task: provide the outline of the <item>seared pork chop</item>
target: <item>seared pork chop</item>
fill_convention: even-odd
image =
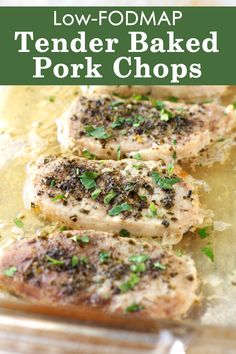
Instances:
[[[63,149],[70,150],[81,155],[86,151],[100,159],[116,159],[118,147],[122,157],[132,157],[138,152],[143,160],[179,160],[197,156],[200,151],[229,133],[235,125],[236,114],[232,106],[225,107],[215,104],[199,104],[189,105],[178,103],[157,101],[153,102],[136,99],[120,99],[110,96],[93,95],[93,96],[79,96],[69,109],[58,121],[58,139]]]
[[[218,98],[226,94],[228,86],[81,86],[83,94],[87,94],[89,93],[119,95],[123,97],[127,97],[133,95],[149,95],[154,98],[163,99],[167,100],[174,97],[178,99],[191,101],[196,102],[200,102],[201,100],[208,99]]]
[[[93,231],[67,231],[46,237],[18,240],[2,253],[0,260],[0,286],[17,295],[30,300],[53,304],[60,304],[86,305],[99,308],[109,312],[115,312],[130,313],[139,311],[140,315],[156,318],[176,317],[185,314],[189,309],[196,298],[197,280],[196,270],[193,261],[187,256],[177,257],[172,252],[164,250],[159,246],[146,243],[129,238],[115,237],[111,234]]]
[[[179,167],[167,166],[161,161],[152,161],[146,162],[129,159],[120,161],[99,161],[76,158],[50,156],[41,158],[32,169],[25,190],[25,196],[26,204],[41,211],[43,215],[51,219],[57,220],[74,229],[90,229],[118,233],[122,229],[127,229],[131,234],[139,236],[160,237],[165,244],[174,244],[179,242],[184,234],[194,225],[202,223],[203,219],[199,203],[198,196],[194,187],[194,179]]]

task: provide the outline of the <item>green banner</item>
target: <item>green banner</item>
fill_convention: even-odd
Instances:
[[[0,7],[0,84],[67,85],[122,85],[171,85],[198,85],[202,84],[211,85],[236,85],[236,43],[234,39],[236,18],[236,7],[100,7]]]

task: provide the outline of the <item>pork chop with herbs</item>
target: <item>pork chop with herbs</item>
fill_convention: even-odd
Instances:
[[[116,237],[112,234],[92,231],[67,231],[44,237],[18,240],[2,252],[0,259],[0,286],[12,293],[25,299],[56,305],[85,305],[102,309],[108,312],[126,313],[139,312],[139,315],[148,316],[154,318],[163,318],[178,317],[185,314],[196,299],[196,292],[198,283],[195,266],[192,260],[186,256],[178,257],[172,252],[163,249],[157,245],[153,245],[130,238]]]
[[[228,135],[235,126],[236,114],[233,106],[224,107],[214,103],[189,105],[182,103],[142,100],[143,96],[138,96],[125,100],[112,96],[96,95],[79,96],[70,107],[57,122],[58,126],[58,139],[63,149],[82,155],[89,153],[93,158],[106,159],[116,159],[120,157],[133,157],[138,152],[143,160],[154,160],[163,159],[167,161],[185,159],[197,156],[199,152],[214,142]]]
[[[128,230],[131,234],[139,236],[158,237],[166,244],[174,244],[179,242],[184,234],[194,225],[202,224],[203,218],[198,196],[195,187],[195,180],[178,166],[168,165],[161,161],[136,161],[132,159],[117,161],[102,161],[88,160],[81,158],[48,156],[39,159],[35,166],[31,168],[25,190],[26,205],[30,206],[50,219],[57,220],[74,229],[90,229],[118,233],[123,228]]]

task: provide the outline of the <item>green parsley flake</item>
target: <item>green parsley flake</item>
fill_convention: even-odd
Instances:
[[[144,309],[144,306],[139,304],[134,303],[134,304],[131,305],[126,308],[126,313],[131,313],[140,311]]]
[[[56,202],[61,200],[66,199],[66,196],[63,194],[59,195],[56,195],[52,200],[52,202]]]
[[[177,140],[175,139],[174,138],[172,142],[175,147],[177,144]]]
[[[112,102],[111,101],[110,106],[115,107],[120,105],[124,103],[124,102],[120,100],[117,100]]]
[[[203,254],[207,256],[209,260],[213,263],[214,261],[214,257],[215,259],[213,249],[209,246],[205,246],[207,247],[203,247],[201,250]]]
[[[158,100],[154,102],[156,103],[154,104],[157,110],[161,111],[163,108],[164,110],[165,104],[163,101]]]
[[[79,260],[80,263],[84,264],[88,264],[89,260],[90,259],[86,256],[81,256]]]
[[[173,116],[173,113],[168,110],[164,109],[163,108],[160,112],[160,119],[161,121],[165,121],[165,122],[169,121],[170,118],[173,118],[174,114]]]
[[[140,153],[135,153],[133,157],[135,160],[142,160],[142,157]]]
[[[49,96],[49,99],[48,97],[49,102],[53,103],[54,101],[55,103],[55,96]]]
[[[205,226],[207,227],[204,227],[198,230],[198,233],[201,239],[203,239],[209,236],[209,233],[208,233],[210,226]]]
[[[96,155],[95,155],[91,153],[90,153],[88,149],[83,149],[82,154],[82,156],[86,158],[87,159],[91,160],[96,159]]]
[[[142,100],[147,101],[150,99],[146,96],[144,95],[133,95],[132,98],[137,101],[144,101]]]
[[[111,190],[104,198],[104,204],[107,205],[111,202],[112,198],[113,200],[117,194],[115,191]]]
[[[129,237],[130,236],[130,232],[129,231],[125,229],[121,229],[119,233],[120,236],[123,237]]]
[[[54,187],[56,183],[54,179],[52,179],[50,185],[51,189],[52,188]]]
[[[174,178],[166,177],[161,177],[158,172],[154,171],[152,173],[152,177],[155,183],[161,188],[165,190],[169,190],[173,188],[173,185],[182,181],[179,177],[172,177]]]
[[[144,164],[142,163],[138,164],[133,164],[132,167],[138,170],[141,170],[144,166]]]
[[[95,181],[99,174],[95,172],[86,171],[80,176],[80,180],[83,186],[88,190],[93,188],[96,187],[96,181]]]
[[[10,267],[4,270],[3,273],[5,276],[9,277],[13,277],[16,272],[17,272],[17,268],[15,266],[11,266],[13,267]]]
[[[139,263],[137,264],[133,264],[130,266],[130,270],[135,273],[137,273],[144,272],[146,269],[145,263]]]
[[[174,103],[178,102],[179,99],[178,98],[174,96],[170,96],[170,98],[169,96],[167,100],[171,102],[175,102]]]
[[[84,244],[88,244],[90,241],[90,237],[87,235],[82,236],[78,235],[75,235],[69,239],[73,240],[75,242],[80,242]]]
[[[87,136],[90,136],[95,138],[104,140],[109,138],[110,136],[110,134],[106,133],[106,132],[103,126],[100,126],[96,128],[91,125],[90,125],[86,127],[85,126],[85,130],[87,134]]]
[[[73,255],[71,259],[71,266],[73,267],[75,267],[79,264],[79,260],[78,256],[74,255]]]
[[[236,101],[232,103],[234,109],[236,109]]]
[[[60,226],[60,232],[66,231],[71,229],[66,226],[62,226],[61,228]]]
[[[101,251],[99,254],[99,262],[102,263],[107,263],[107,262],[109,258],[110,257],[108,252],[106,251]]]
[[[166,269],[166,265],[163,264],[157,261],[153,264],[154,268],[162,270],[165,270]]]
[[[120,145],[118,145],[117,150],[117,160],[120,160],[121,156],[121,149]]]
[[[134,120],[133,123],[133,127],[138,127],[145,121],[144,117],[140,115],[136,115]]]
[[[118,128],[120,127],[125,123],[126,119],[122,117],[117,118],[113,123],[112,121],[111,128],[116,129],[114,128]]]
[[[91,195],[92,199],[95,200],[97,199],[101,192],[101,189],[98,188],[94,190]]]
[[[174,166],[173,163],[168,163],[167,168],[168,174],[171,174],[169,175],[173,174],[174,170]]]
[[[175,161],[177,159],[177,155],[176,151],[174,151],[172,156]]]
[[[23,228],[24,225],[21,219],[17,218],[15,219],[14,220],[15,225],[19,228]]]
[[[137,254],[139,255],[134,255],[130,257],[129,256],[129,261],[135,263],[141,263],[145,262],[149,259],[149,255],[145,254]]]
[[[119,214],[129,210],[132,208],[128,203],[121,203],[123,204],[116,205],[111,209],[107,212],[111,216],[115,216],[119,215]]]
[[[47,255],[46,254],[46,259],[50,264],[55,265],[64,265],[64,261],[60,260],[58,260]]]
[[[150,216],[152,217],[156,217],[157,215],[157,209],[154,203],[155,202],[151,202],[149,208]]]
[[[140,279],[140,278],[137,274],[133,273],[132,273],[129,279],[125,282],[120,285],[119,288],[122,293],[126,293],[127,292],[130,290],[134,289],[135,286],[139,283]]]

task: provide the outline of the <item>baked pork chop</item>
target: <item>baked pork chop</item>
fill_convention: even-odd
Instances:
[[[133,95],[150,95],[154,98],[163,99],[176,98],[182,100],[187,100],[195,102],[200,102],[201,100],[208,99],[218,98],[222,96],[226,95],[228,86],[124,86],[81,86],[82,92],[85,94],[91,93],[102,94],[113,94],[121,96],[126,97]]]
[[[130,159],[119,161],[99,161],[76,158],[50,156],[41,158],[31,170],[25,190],[26,205],[40,210],[42,214],[50,219],[57,220],[74,229],[93,229],[110,232],[119,233],[121,229],[125,229],[132,234],[137,236],[158,237],[166,244],[174,244],[179,242],[184,234],[194,225],[202,223],[203,218],[199,203],[198,196],[194,187],[194,179],[179,167],[167,166],[161,161],[152,161],[146,162]]]
[[[2,253],[0,260],[0,286],[17,295],[30,300],[53,304],[61,304],[86,305],[99,308],[109,312],[128,313],[140,311],[140,315],[158,318],[177,317],[186,313],[196,299],[197,279],[196,271],[193,261],[187,256],[178,257],[171,252],[164,250],[159,246],[135,240],[131,238],[115,237],[111,234],[93,231],[68,231],[45,237],[18,240]]]
[[[79,96],[58,121],[58,139],[63,149],[70,150],[81,155],[88,152],[100,159],[116,159],[118,147],[122,157],[132,157],[138,152],[143,160],[155,160],[162,159],[168,161],[173,159],[178,160],[196,157],[200,151],[229,133],[235,125],[236,115],[233,106],[224,107],[216,104],[200,104],[188,105],[179,103],[156,101],[152,102],[140,100],[140,97],[125,100],[109,96],[95,95],[91,96]]]

